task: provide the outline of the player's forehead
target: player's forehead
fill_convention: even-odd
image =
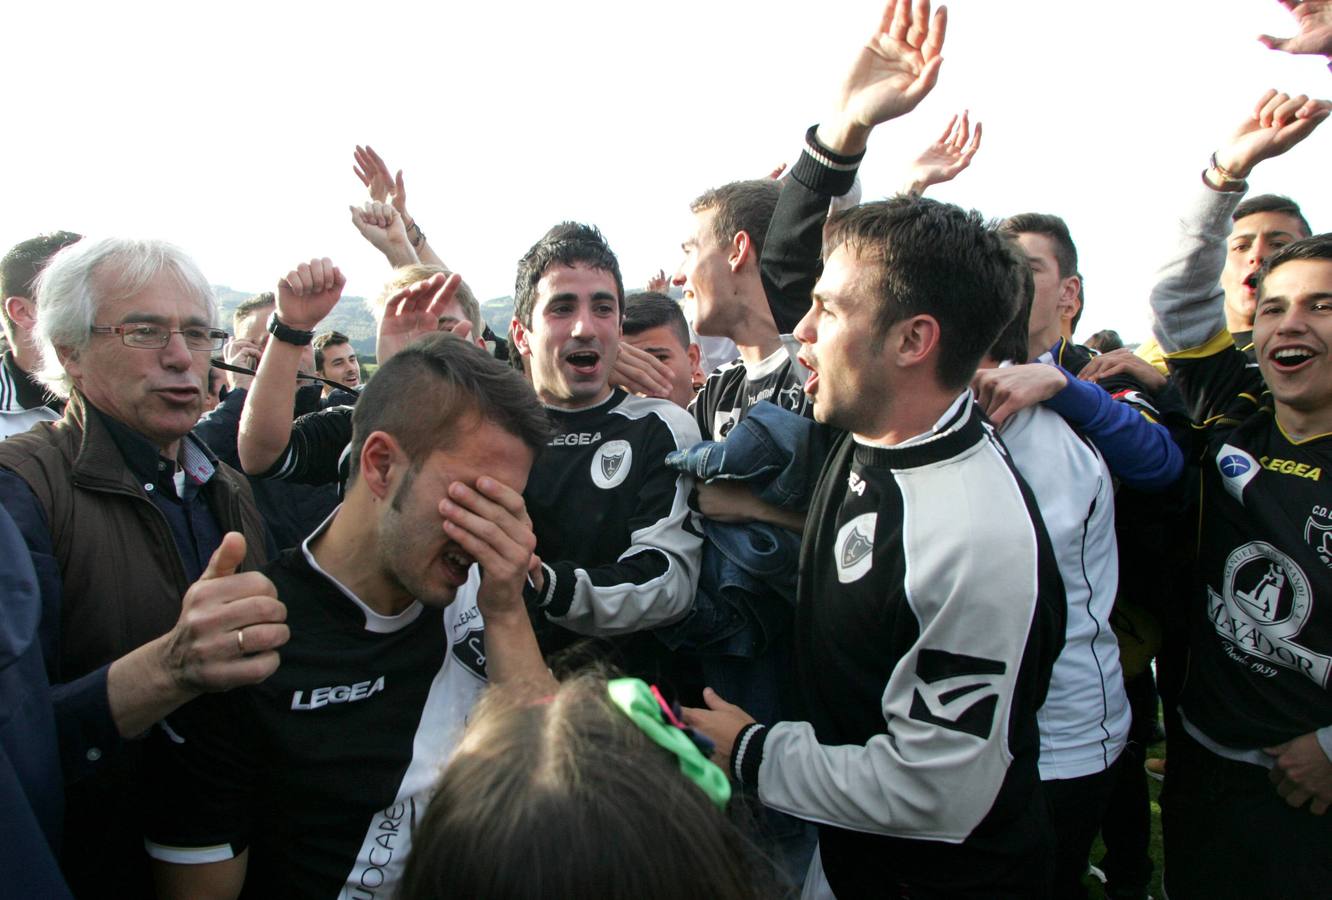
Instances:
[[[618,302],[618,289],[613,273],[581,263],[570,264],[554,263],[544,271],[536,286],[536,304],[540,306],[558,299],[610,299]]]
[[[1250,214],[1234,222],[1228,240],[1233,241],[1264,236],[1284,235],[1294,239],[1298,239],[1306,236],[1302,221],[1289,213],[1276,211],[1268,211]]]

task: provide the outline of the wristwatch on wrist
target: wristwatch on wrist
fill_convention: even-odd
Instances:
[[[1209,167],[1204,173],[1204,178],[1209,173],[1214,174],[1215,179],[1206,179],[1214,189],[1225,192],[1237,192],[1243,190],[1247,187],[1247,180],[1232,173],[1217,161],[1216,153],[1212,152],[1209,162]]]
[[[280,341],[299,346],[305,346],[311,344],[316,332],[293,328],[283,323],[278,317],[275,310],[267,320],[267,331]]]

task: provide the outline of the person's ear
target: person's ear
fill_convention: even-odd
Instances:
[[[896,359],[898,366],[909,367],[919,365],[932,359],[936,354],[941,336],[939,322],[931,315],[916,315],[895,323],[890,332],[890,338],[896,345]]]
[[[36,327],[36,317],[32,302],[26,298],[17,296],[4,297],[4,310],[10,320],[24,332],[31,334]]]
[[[732,240],[728,249],[728,262],[732,272],[736,272],[748,262],[757,262],[756,252],[753,240],[747,231],[741,230],[736,233]]]
[[[358,478],[376,500],[387,500],[393,482],[396,476],[395,467],[401,465],[405,460],[405,456],[396,440],[386,432],[376,431],[368,435],[362,447],[358,463]]]
[[[1082,307],[1082,302],[1080,298],[1081,288],[1081,277],[1076,275],[1061,280],[1060,293],[1057,303],[1057,308],[1061,321],[1067,321],[1071,323],[1072,319],[1078,314]]]
[[[530,357],[531,353],[530,344],[530,332],[515,315],[510,322],[510,331],[511,345],[521,356]]]

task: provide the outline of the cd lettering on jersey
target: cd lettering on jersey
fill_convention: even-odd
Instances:
[[[629,473],[632,463],[632,447],[626,440],[612,440],[601,445],[594,454],[591,465],[591,476],[595,485],[602,489],[610,489],[622,484]]]
[[[838,580],[844,584],[852,583],[865,575],[872,565],[873,560],[874,538],[877,521],[877,512],[860,514],[844,524],[839,530],[834,546]]]
[[[1314,506],[1307,520],[1304,533],[1306,542],[1325,565],[1332,567],[1332,520],[1329,516],[1329,510],[1322,506]]]
[[[1226,490],[1237,500],[1243,503],[1243,490],[1259,471],[1258,461],[1247,452],[1226,443],[1216,454],[1216,464]]]
[[[1222,594],[1208,586],[1208,616],[1218,636],[1241,652],[1299,672],[1327,689],[1332,671],[1332,658],[1314,651],[1296,641],[1312,614],[1313,595],[1308,578],[1293,559],[1266,542],[1254,541],[1237,548],[1227,558],[1223,571]]]

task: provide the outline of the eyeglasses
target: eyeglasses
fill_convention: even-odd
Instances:
[[[138,349],[159,349],[167,346],[173,333],[183,335],[187,347],[193,351],[214,351],[222,349],[229,335],[225,330],[194,326],[178,329],[169,329],[160,325],[144,323],[132,323],[121,325],[93,325],[90,330],[95,334],[119,334],[124,345]]]

